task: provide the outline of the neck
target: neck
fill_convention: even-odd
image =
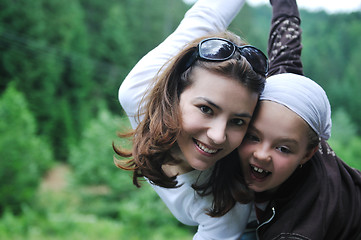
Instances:
[[[172,177],[179,175],[184,174],[193,170],[194,170],[189,164],[187,160],[185,158],[183,154],[177,144],[175,144],[170,151],[170,161],[167,161],[167,163],[162,165],[163,170],[167,176]]]

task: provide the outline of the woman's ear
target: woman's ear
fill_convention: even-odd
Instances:
[[[319,148],[318,144],[317,146],[307,152],[305,156],[301,161],[300,164],[302,165],[309,161]]]

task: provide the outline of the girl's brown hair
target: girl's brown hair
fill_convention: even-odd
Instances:
[[[222,33],[202,37],[191,42],[184,47],[182,51],[168,62],[154,78],[154,82],[149,92],[143,100],[141,106],[145,106],[138,112],[138,116],[142,118],[139,125],[133,132],[126,134],[119,134],[120,137],[133,137],[133,147],[131,151],[125,150],[119,146],[112,145],[115,152],[118,156],[132,158],[128,160],[120,160],[115,157],[115,164],[122,169],[133,171],[133,183],[140,188],[139,178],[145,177],[152,183],[165,188],[173,188],[177,187],[176,176],[168,177],[162,169],[163,164],[177,164],[177,159],[172,158],[170,154],[170,149],[175,145],[181,129],[182,124],[179,106],[180,94],[187,88],[191,86],[193,81],[192,74],[192,69],[199,67],[218,74],[237,80],[251,91],[260,94],[263,90],[265,82],[265,77],[253,71],[252,67],[237,51],[231,59],[218,62],[212,61],[196,60],[192,66],[184,71],[184,66],[196,49],[199,42],[204,39],[210,37],[218,37],[227,39],[238,45],[245,45],[239,37],[228,31]],[[205,194],[210,191],[203,191],[200,186],[199,191]]]

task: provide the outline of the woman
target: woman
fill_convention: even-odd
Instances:
[[[231,157],[229,154],[241,143],[257,102],[259,94],[263,90],[268,64],[267,59],[261,51],[252,46],[247,46],[235,35],[225,30],[245,1],[223,0],[199,0],[186,14],[176,31],[161,44],[145,56],[132,70],[123,83],[119,91],[119,98],[135,129],[132,153],[127,153],[118,147],[114,150],[121,156],[133,156],[127,163],[117,161],[117,165],[121,168],[134,171],[133,183],[139,187],[139,178],[146,177],[152,186],[178,220],[186,224],[199,226],[194,239],[239,239],[247,223],[250,210],[250,204],[236,204],[232,211],[219,218],[213,218],[206,214],[205,209],[211,208],[213,199],[210,195],[202,197],[196,196],[192,185],[207,183],[214,164],[224,158]],[[150,88],[147,97],[141,102],[146,88]],[[149,85],[154,75],[158,70],[154,85]],[[179,49],[186,44],[185,48]]]

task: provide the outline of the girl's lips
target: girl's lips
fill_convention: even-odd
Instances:
[[[261,181],[266,180],[264,179],[273,173],[271,172],[270,172],[254,165],[250,164],[250,173],[253,179],[257,181]]]
[[[221,150],[222,149],[217,148],[213,148],[202,143],[194,139],[194,141],[198,148],[204,152],[208,154],[215,154]]]

